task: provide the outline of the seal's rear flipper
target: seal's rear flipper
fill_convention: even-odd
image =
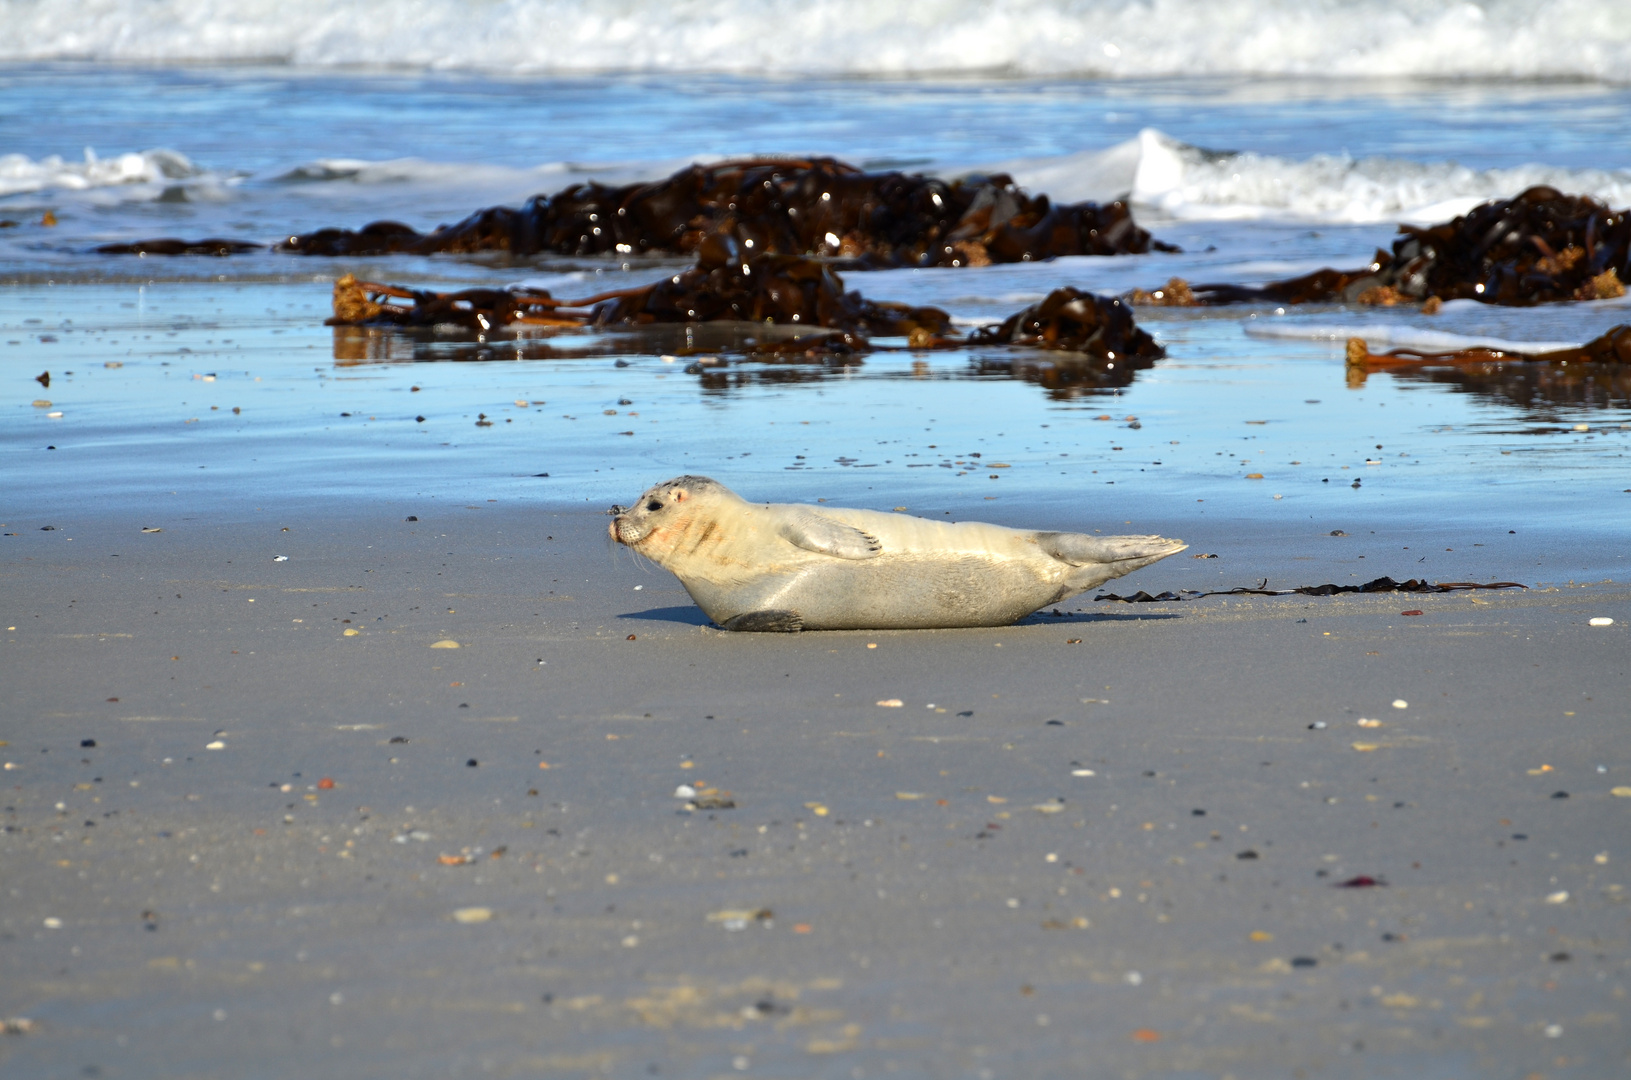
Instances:
[[[1181,541],[1155,536],[1094,536],[1083,534],[1059,532],[1036,533],[1036,540],[1041,549],[1057,559],[1075,566],[1130,564],[1119,572],[1125,573],[1183,550],[1188,546]]]
[[[803,618],[798,612],[789,610],[764,610],[739,614],[721,624],[725,630],[736,632],[797,632],[803,629]]]

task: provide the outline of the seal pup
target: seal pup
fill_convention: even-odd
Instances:
[[[647,490],[632,508],[615,507],[610,536],[675,574],[701,609],[717,624],[732,631],[934,628],[1000,626],[1185,549],[1184,542],[1155,536],[1092,536],[1078,533],[1018,530],[979,522],[946,523],[876,511],[795,504],[749,503],[712,478],[684,475]]]

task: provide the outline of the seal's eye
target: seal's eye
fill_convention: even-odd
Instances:
[[[647,511],[653,512],[661,510],[664,506],[660,501],[652,500],[646,504]]]

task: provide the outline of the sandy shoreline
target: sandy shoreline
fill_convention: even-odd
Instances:
[[[123,519],[4,539],[4,772],[0,1016],[30,1018],[33,1030],[0,1039],[8,1076],[328,1075],[1082,1075],[1273,1076],[1606,1075],[1626,1062],[1626,829],[1625,648],[1631,593],[1623,583],[1475,595],[1251,598],[1135,606],[1085,603],[1002,630],[754,636],[712,631],[669,576],[606,549],[599,514],[506,507],[408,524],[396,507],[360,506],[308,518],[270,513],[142,535]],[[1111,584],[1155,590],[1268,574],[1284,585],[1346,580],[1331,562],[1250,538],[1208,560]],[[727,793],[735,808],[687,811],[680,784]],[[1353,565],[1406,577],[1410,567],[1375,556]],[[1453,567],[1475,576],[1500,561],[1482,552]],[[1363,876],[1386,887],[1335,888]]]

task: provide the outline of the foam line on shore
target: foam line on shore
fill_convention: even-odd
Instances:
[[[1478,348],[1515,352],[1533,353],[1578,348],[1582,344],[1577,341],[1518,341],[1487,336],[1459,334],[1410,326],[1389,325],[1377,323],[1344,325],[1252,320],[1242,324],[1248,337],[1282,340],[1321,340],[1344,341],[1350,338],[1361,338],[1371,346],[1384,346],[1432,351],[1453,351]]]

